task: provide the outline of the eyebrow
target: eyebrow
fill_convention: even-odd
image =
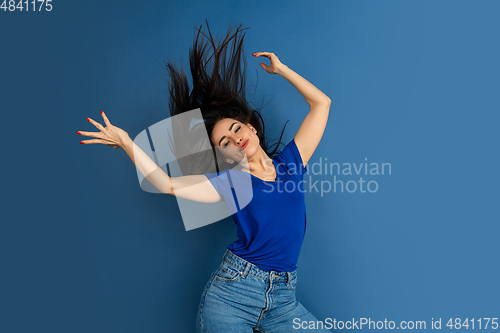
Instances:
[[[231,131],[234,124],[235,124],[238,122],[234,122],[234,123],[233,122],[229,128],[229,131]],[[222,140],[226,138],[225,134],[220,140],[218,144],[220,147],[220,143],[222,142]]]

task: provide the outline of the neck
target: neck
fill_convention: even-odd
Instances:
[[[269,170],[270,166],[274,169],[272,160],[264,151],[260,146],[259,149],[256,153],[252,158],[248,160],[248,166],[250,173],[255,172],[260,173],[264,173]]]

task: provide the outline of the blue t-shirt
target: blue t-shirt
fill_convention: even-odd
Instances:
[[[303,175],[307,171],[294,140],[292,139],[279,154],[272,158],[276,171],[276,181],[265,181],[251,174],[252,196],[250,202],[241,209],[234,207],[235,203],[245,201],[236,193],[241,193],[241,183],[242,173],[249,177],[247,172],[232,169],[206,175],[215,189],[230,208],[237,226],[237,232],[238,240],[226,247],[238,256],[254,264],[262,270],[282,272],[295,270],[306,229],[306,212],[304,194]]]

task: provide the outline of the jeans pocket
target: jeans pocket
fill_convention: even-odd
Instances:
[[[238,281],[241,277],[241,272],[237,269],[229,265],[230,264],[223,263],[215,273],[214,276],[215,280],[217,280],[221,282],[228,282],[226,283],[234,282]]]

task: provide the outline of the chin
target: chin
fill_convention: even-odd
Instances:
[[[244,150],[244,152],[248,161],[249,160],[257,153],[258,150],[258,147],[254,147],[253,144],[251,147],[250,143]]]

